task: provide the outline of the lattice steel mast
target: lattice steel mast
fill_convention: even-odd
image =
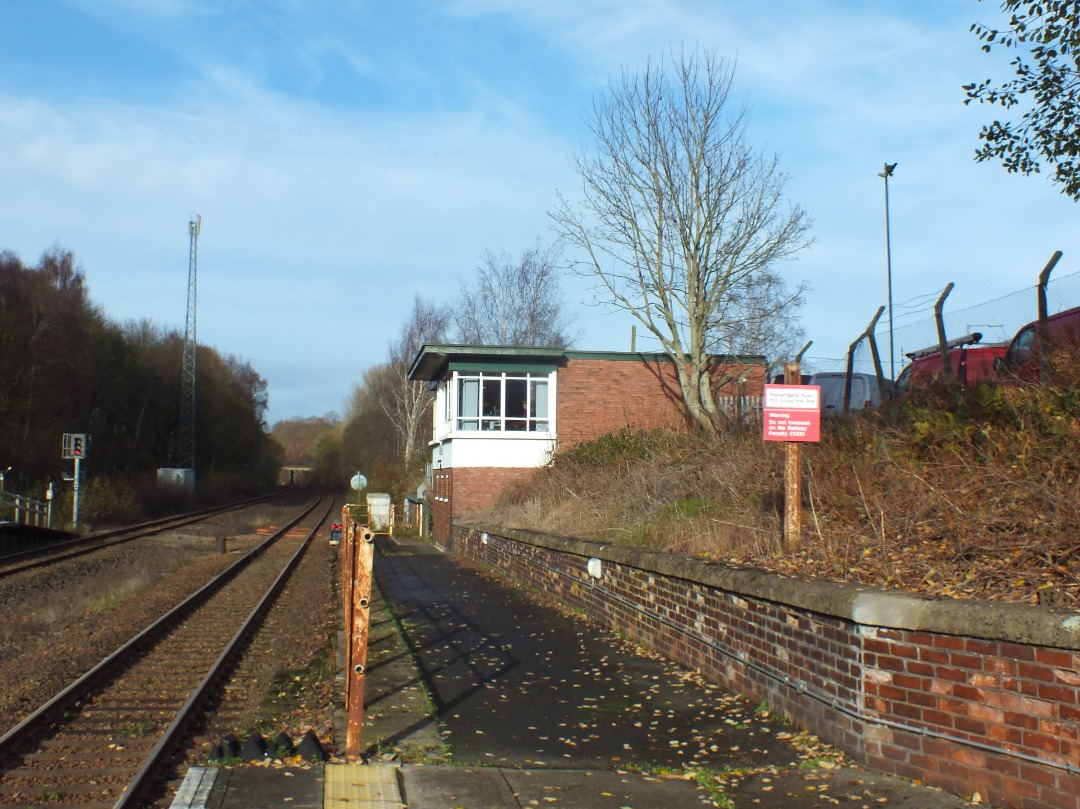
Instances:
[[[198,238],[201,228],[201,216],[197,215],[189,223],[190,248],[185,336],[183,351],[182,386],[178,454],[178,467],[195,469],[196,375],[196,359],[197,347],[196,330],[197,248]]]

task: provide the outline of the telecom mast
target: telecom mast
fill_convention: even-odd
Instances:
[[[196,360],[197,346],[196,331],[197,245],[201,227],[201,215],[196,215],[189,223],[190,246],[185,338],[183,350],[182,389],[178,452],[178,467],[195,470],[196,373]]]

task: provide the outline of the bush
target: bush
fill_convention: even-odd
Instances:
[[[135,489],[129,482],[104,478],[93,477],[83,481],[80,490],[80,521],[99,524],[124,524],[138,522],[141,518],[141,509],[136,497]]]

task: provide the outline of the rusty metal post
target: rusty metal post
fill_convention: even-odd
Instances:
[[[374,533],[368,528],[350,520],[349,542],[352,547],[349,554],[351,562],[349,573],[351,597],[349,608],[349,621],[346,625],[348,651],[346,659],[346,698],[347,726],[345,755],[347,761],[354,761],[360,757],[368,640],[374,542]]]
[[[786,458],[785,471],[785,512],[784,535],[788,550],[800,550],[801,543],[801,443],[797,441],[787,441],[785,445]],[[801,381],[801,368],[798,362],[785,363],[784,370],[785,384],[798,385]]]
[[[356,525],[350,517],[348,504],[342,509],[342,536],[340,545],[342,562],[341,577],[341,582],[344,635],[344,652],[345,670],[348,671],[352,654],[351,645],[352,634],[350,630],[352,623],[352,599],[353,579],[352,575]],[[345,701],[348,705],[351,680],[346,672],[345,681]]]

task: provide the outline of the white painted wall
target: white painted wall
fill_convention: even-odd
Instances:
[[[481,434],[470,432],[433,446],[433,468],[487,467],[508,468],[534,468],[548,463],[555,446],[555,441],[547,435],[530,435],[523,438],[521,433],[506,435]]]
[[[463,438],[459,435],[453,442],[453,467],[481,467],[532,468],[544,465],[550,459],[554,446],[554,441],[546,436],[530,437],[526,438],[501,436],[490,438]]]

